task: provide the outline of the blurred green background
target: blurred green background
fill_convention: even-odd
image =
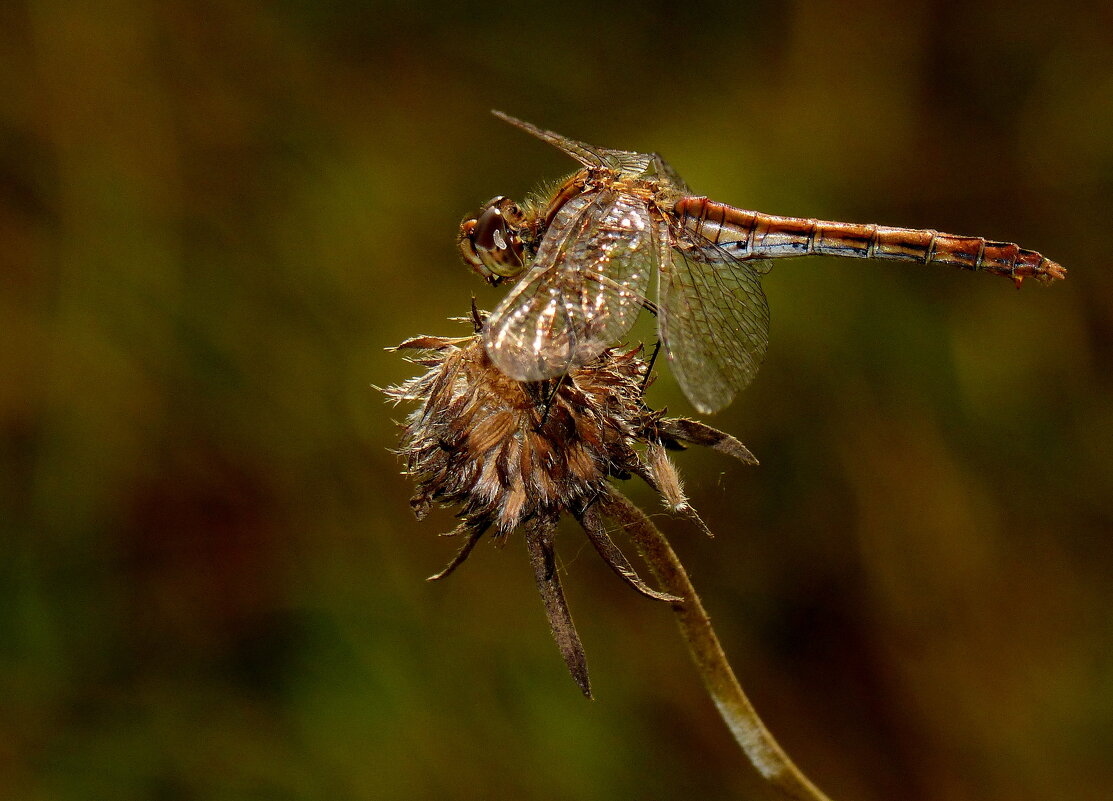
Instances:
[[[718,536],[709,542],[684,522],[659,518],[692,570],[745,687],[784,746],[834,799],[1107,799],[1113,776],[1113,277],[1107,240],[1113,215],[1113,14],[1107,4],[1027,2],[522,4],[73,2],[42,0],[0,6],[0,799],[724,799],[740,797],[736,749],[701,688],[667,610],[628,591],[570,526],[560,540],[566,590],[588,652],[597,701],[581,699],[553,646],[520,539],[501,550],[482,546],[449,582],[424,583],[452,554],[449,512],[416,523],[393,447],[402,415],[374,390],[417,371],[385,348],[417,333],[456,334],[472,293],[488,308],[500,297],[459,264],[453,244],[459,219],[494,194],[519,195],[574,168],[567,158],[490,117],[492,106],[597,145],[662,152],[698,193],[765,212],[940,229],[1017,241],[1065,264],[1070,279],[1048,290],[940,268],[816,259],[781,262],[765,281],[773,315],[772,346],[759,380],[731,408],[708,421],[741,437],[763,462],[751,470],[697,449],[677,457],[694,501]],[[651,403],[690,414],[668,371],[651,391]],[[638,503],[657,509],[645,488],[629,487]]]

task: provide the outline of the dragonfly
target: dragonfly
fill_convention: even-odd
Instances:
[[[1019,287],[1026,278],[1049,284],[1065,277],[1066,269],[1037,252],[1011,243],[935,231],[780,216],[733,207],[692,193],[682,178],[660,155],[591,146],[496,111],[495,116],[560,149],[582,167],[551,191],[520,203],[498,195],[461,223],[457,245],[466,264],[492,284],[517,281],[486,320],[482,335],[489,359],[509,378],[529,382],[559,377],[590,361],[626,335],[643,309],[657,315],[659,341],[680,387],[696,409],[707,414],[724,408],[754,379],[769,346],[769,307],[760,281],[774,259],[815,255],[940,264],[1003,276]],[[656,300],[648,296],[652,276],[657,275]]]

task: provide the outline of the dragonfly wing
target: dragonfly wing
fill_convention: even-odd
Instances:
[[[652,153],[654,167],[657,174],[661,180],[665,181],[669,189],[686,194],[690,192],[685,181],[667,161],[658,153]]]
[[[768,346],[769,314],[767,301],[759,277],[769,269],[768,260],[740,260],[710,241],[697,238],[680,229],[672,234],[680,246],[668,250],[669,263],[663,263],[659,287],[659,326],[670,364],[686,396],[700,412],[710,413],[725,407],[752,381],[762,363]]]
[[[645,300],[649,277],[656,267],[657,254],[649,211],[642,199],[614,192],[585,193],[569,200],[555,216],[524,279],[503,300],[489,318],[484,335],[487,352],[499,370],[519,381],[535,381],[564,374],[574,367],[585,363],[622,337],[633,324]]]

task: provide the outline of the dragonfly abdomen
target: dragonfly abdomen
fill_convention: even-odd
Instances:
[[[808,255],[826,255],[855,258],[887,259],[952,265],[963,269],[984,271],[1010,278],[1018,284],[1025,278],[1051,281],[1065,277],[1065,269],[1035,251],[1024,249],[1013,243],[990,241],[980,237],[960,236],[927,229],[913,229],[777,216],[737,208],[700,197],[684,197],[673,209],[683,221],[686,229],[721,246],[740,259],[779,258]]]

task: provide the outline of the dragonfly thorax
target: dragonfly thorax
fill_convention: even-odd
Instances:
[[[497,284],[504,279],[517,277],[524,270],[529,258],[527,239],[528,226],[526,216],[515,202],[503,196],[497,196],[483,206],[476,217],[464,220],[461,225],[458,243],[464,262],[474,271],[490,283]]]

